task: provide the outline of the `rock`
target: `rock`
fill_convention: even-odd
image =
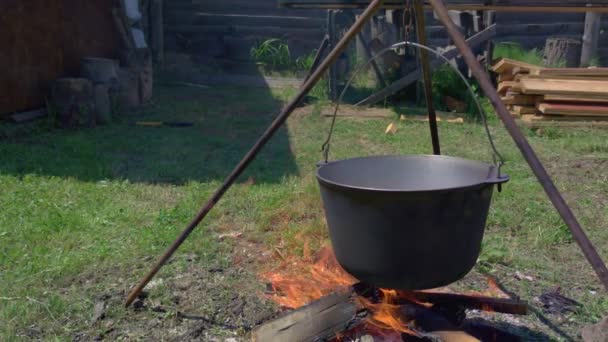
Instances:
[[[608,316],[603,321],[595,325],[590,326],[583,328],[582,335],[583,341],[588,342],[608,342]]]
[[[95,322],[102,320],[105,318],[106,305],[106,301],[99,301],[95,303],[93,317],[92,321]]]

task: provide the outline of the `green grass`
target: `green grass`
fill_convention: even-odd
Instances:
[[[160,87],[155,103],[136,113],[126,113],[113,125],[76,131],[53,130],[0,141],[0,340],[70,340],[82,331],[92,336],[108,328],[90,322],[94,303],[109,291],[115,298],[107,319],[115,322],[114,334],[135,329],[154,319],[174,322],[171,313],[137,312],[122,310],[120,300],[183,228],[264,129],[290,92],[216,87],[207,89],[180,87]],[[207,286],[190,290],[194,299],[173,304],[183,311],[190,309],[209,314],[221,311],[233,297],[249,290],[255,298],[263,284],[256,282],[257,264],[237,263],[236,256],[243,247],[232,241],[219,241],[217,233],[241,231],[258,252],[243,256],[245,260],[261,258],[265,251],[281,250],[284,255],[301,255],[305,240],[314,249],[327,242],[326,229],[314,173],[329,121],[314,111],[293,116],[197,231],[193,233],[172,262],[159,273],[158,278],[167,279],[218,267],[235,270],[224,280],[211,281],[212,272],[195,280]],[[499,123],[492,119],[492,130],[508,162],[504,169],[513,178],[495,198],[477,271],[495,275],[510,289],[530,301],[544,291],[559,285],[565,294],[583,303],[585,307],[560,325],[571,334],[608,314],[608,298],[515,146]],[[571,130],[555,128],[544,130],[540,136],[529,130],[524,130],[544,161],[602,255],[608,259],[608,182],[604,171],[608,168],[608,130]],[[400,132],[394,136],[383,134],[390,120],[339,119],[337,124],[331,158],[344,158],[374,154],[431,152],[427,124],[415,122],[396,122]],[[439,124],[445,154],[490,161],[489,149],[481,126],[474,124]],[[133,126],[137,120],[194,121],[192,128],[150,128]],[[164,284],[151,291],[149,299],[167,304],[178,290]],[[535,282],[515,280],[515,271],[534,276]],[[185,261],[185,255],[196,254],[195,263]],[[150,339],[149,331],[141,331],[141,339]]]
[[[532,49],[528,50],[524,49],[521,45],[517,43],[504,42],[496,45],[494,50],[493,57],[495,59],[504,58],[508,58],[540,66],[543,66],[543,52],[538,49]]]

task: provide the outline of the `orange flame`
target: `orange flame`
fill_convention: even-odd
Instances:
[[[364,298],[360,297],[358,299],[362,306],[371,312],[371,316],[368,321],[368,323],[376,327],[384,330],[388,330],[415,335],[417,334],[408,328],[409,321],[401,312],[401,305],[398,304],[398,300],[400,296],[396,290],[381,289],[382,297],[382,301],[376,304]]]
[[[318,252],[312,265],[306,259],[289,261],[280,268],[282,272],[269,272],[261,275],[262,277],[271,284],[274,294],[270,295],[270,298],[283,307],[293,309],[306,305],[341,288],[355,284],[358,281],[340,267],[331,248],[325,247]],[[310,253],[305,245],[305,255]]]

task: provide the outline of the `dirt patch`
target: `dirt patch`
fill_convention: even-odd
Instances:
[[[575,206],[579,206],[579,200],[586,198],[591,198],[598,208],[602,208],[608,205],[608,193],[605,189],[605,185],[607,181],[605,170],[608,170],[608,159],[591,157],[568,160],[557,157],[551,159],[547,164],[547,168],[556,181],[565,185],[569,188],[564,191],[565,198]]]
[[[74,334],[73,341],[106,340],[110,341],[133,340],[208,341],[242,340],[252,328],[274,316],[276,312],[276,305],[263,297],[264,286],[257,281],[256,275],[247,268],[230,266],[203,266],[197,262],[197,255],[183,255],[173,262],[186,262],[187,266],[178,274],[167,278],[157,277],[147,286],[145,290],[129,309],[124,309],[123,304],[127,291],[124,285],[117,285],[95,296],[94,304],[91,310],[91,329]],[[76,283],[92,284],[96,282],[90,279]]]

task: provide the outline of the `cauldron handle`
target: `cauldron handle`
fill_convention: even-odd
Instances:
[[[357,75],[363,70],[368,68],[370,64],[387,52],[403,46],[411,46],[428,51],[443,59],[459,76],[466,85],[476,104],[479,114],[482,119],[489,142],[493,152],[492,156],[494,164],[492,171],[494,175],[488,178],[490,184],[497,184],[499,192],[502,190],[501,185],[509,180],[509,176],[502,176],[501,169],[504,164],[504,158],[498,150],[496,146],[488,125],[487,115],[480,103],[472,87],[466,78],[455,66],[451,64],[449,60],[440,53],[429,47],[421,44],[405,41],[393,45],[381,51],[375,55],[366,63],[360,66],[353,74],[346,84],[339,97],[336,104],[327,138],[323,144],[321,150],[324,154],[324,162],[319,163],[318,166],[328,163],[331,142],[340,105],[346,92]]]

